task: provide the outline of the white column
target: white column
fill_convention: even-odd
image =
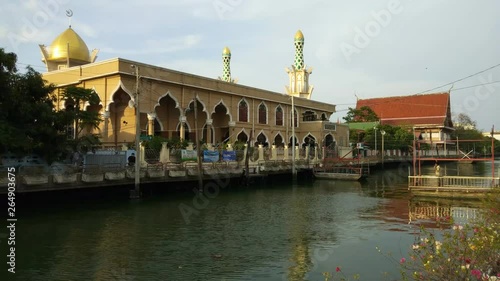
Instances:
[[[184,140],[185,132],[184,125],[186,121],[186,116],[180,116],[180,140]]]
[[[160,162],[165,163],[166,163],[170,162],[169,155],[170,157],[170,152],[168,147],[167,146],[167,142],[162,142],[162,147],[160,153]]]
[[[295,148],[295,159],[298,160],[300,159],[299,150],[299,146],[296,145]]]
[[[109,121],[110,116],[110,112],[108,111],[104,111],[104,113],[102,115],[104,119],[103,122],[103,137],[106,142],[108,139]]]
[[[288,158],[288,152],[289,154],[288,149],[288,145],[284,145],[284,149],[283,160],[288,160],[289,156]]]
[[[147,114],[148,122],[148,134],[149,136],[153,136],[154,134],[154,120],[155,120],[157,116],[156,113],[152,112]]]
[[[262,144],[259,144],[258,147],[258,154],[259,156],[258,161],[264,160],[264,149]]]
[[[140,146],[140,165],[143,166],[147,166],[147,162],[145,160],[145,147],[142,143]]]
[[[272,145],[271,150],[272,148],[271,155],[271,160],[277,160],[277,150],[276,145]]]
[[[307,160],[308,160],[309,156],[310,148],[309,144],[307,147],[306,145],[305,155],[304,159]]]

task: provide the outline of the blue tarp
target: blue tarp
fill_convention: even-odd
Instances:
[[[234,151],[223,151],[222,156],[222,160],[225,161],[236,161],[236,152]]]
[[[218,162],[219,160],[219,152],[217,151],[204,150],[203,153],[203,161],[206,162]]]

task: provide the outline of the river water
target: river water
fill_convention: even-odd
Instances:
[[[323,272],[334,272],[337,266],[348,276],[359,274],[361,280],[399,280],[398,260],[406,255],[418,232],[421,222],[433,228],[432,220],[419,213],[417,206],[444,205],[468,210],[478,207],[474,202],[411,198],[407,190],[407,167],[375,171],[364,183],[318,180],[311,183],[272,185],[243,188],[227,188],[206,201],[196,201],[194,193],[170,193],[135,201],[119,198],[112,200],[72,201],[20,206],[26,209],[19,215],[16,230],[16,276],[6,275],[9,280],[115,280],[120,281],[161,280],[324,280]],[[443,166],[448,174],[491,175],[490,164],[459,165],[452,163]],[[432,167],[428,166],[422,169],[432,175]]]

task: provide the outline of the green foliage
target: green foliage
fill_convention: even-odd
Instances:
[[[167,139],[167,147],[173,149],[185,149],[188,145],[188,141],[185,139],[182,140],[178,137],[174,137]]]
[[[244,150],[246,143],[247,142],[239,141],[235,141],[235,143],[233,145],[233,149],[236,150]]]
[[[358,137],[358,133],[360,137],[360,142],[363,142],[367,145],[373,149],[375,149],[375,136],[377,139],[377,148],[379,151],[382,147],[382,136],[381,132],[384,131],[387,133],[383,136],[384,142],[384,149],[396,149],[405,152],[409,151],[410,147],[412,147],[413,135],[407,128],[396,126],[382,125],[377,127],[376,133],[375,129],[371,128],[363,132],[358,132],[354,132],[357,134],[350,136],[354,138],[351,139],[352,142],[357,142]]]
[[[87,110],[84,108],[87,104],[91,106],[99,104],[100,100],[99,96],[94,90],[71,86],[65,89],[63,93],[63,97],[68,105],[66,110],[63,112],[65,120],[68,124],[73,124],[74,121],[78,130],[76,136],[80,135],[81,131],[86,128],[89,129],[98,129],[101,119],[98,111]]]
[[[55,111],[54,102],[56,98],[52,94],[54,85],[46,85],[40,74],[29,66],[24,74],[17,73],[15,65],[17,58],[14,53],[6,53],[0,47],[0,151],[8,151],[21,155],[35,153],[43,157],[46,161],[51,162],[64,152],[66,136],[60,133],[64,128],[61,119],[62,115]]]
[[[379,119],[377,115],[371,108],[367,106],[364,106],[358,109],[349,107],[346,116],[342,118],[344,119],[346,123],[357,122],[372,122],[379,121]]]
[[[144,141],[145,148],[149,149],[153,149],[159,151],[161,150],[163,141],[168,143],[168,139],[165,138],[160,136],[154,136],[148,141]]]

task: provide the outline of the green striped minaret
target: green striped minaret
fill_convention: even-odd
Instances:
[[[294,41],[295,49],[295,59],[294,64],[295,68],[300,70],[304,68],[303,47],[304,49],[304,37],[301,31],[299,30],[298,30],[295,35]]]
[[[231,74],[230,67],[231,53],[229,48],[227,47],[226,46],[223,50],[222,54],[223,62],[223,71],[222,80],[227,82],[231,82]]]

